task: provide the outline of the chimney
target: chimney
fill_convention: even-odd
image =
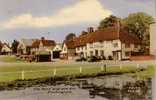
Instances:
[[[118,39],[120,36],[120,28],[121,28],[120,24],[120,20],[117,20],[117,27]]]
[[[92,27],[88,27],[87,31],[88,29],[88,33],[90,33],[94,32],[94,28]]]
[[[45,40],[45,37],[41,37],[41,40]]]

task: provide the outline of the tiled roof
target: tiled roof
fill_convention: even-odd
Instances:
[[[120,37],[118,38],[122,41],[120,42],[127,43],[140,44],[141,44],[141,41],[136,35],[128,33],[129,32],[120,32]]]
[[[64,41],[64,42],[66,45],[68,49],[74,49],[76,45],[75,44],[75,39],[73,40]]]
[[[55,46],[56,45],[55,41],[51,40],[35,40],[37,41],[33,42],[32,47],[39,47],[40,43],[42,43],[44,47],[45,46]]]
[[[66,44],[68,47],[73,48],[86,45],[86,43],[90,43],[102,41],[106,41],[120,39],[122,42],[127,43],[132,43],[137,44],[141,43],[141,41],[137,36],[129,34],[128,32],[123,31],[123,29],[118,30],[118,28],[116,27],[111,27],[101,30],[96,30],[95,32],[89,33],[85,35],[81,35],[73,40],[72,41],[68,41]]]
[[[5,46],[6,46],[10,49],[12,48],[8,45],[10,44],[4,43],[3,42],[2,47]]]

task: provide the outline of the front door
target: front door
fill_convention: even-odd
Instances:
[[[95,56],[98,57],[98,50],[95,50]]]
[[[53,59],[57,59],[60,58],[60,51],[53,51]]]
[[[113,53],[113,58],[114,60],[118,60],[118,53],[119,52],[115,51]]]

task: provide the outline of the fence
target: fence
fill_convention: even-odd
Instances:
[[[105,64],[99,64],[99,65],[92,67],[87,67],[83,66],[68,68],[69,67],[61,68],[54,68],[46,70],[36,70],[38,69],[31,71],[33,70],[24,70],[13,72],[0,72],[0,81],[8,81],[20,79],[21,80],[27,79],[31,79],[45,77],[53,77],[58,76],[71,75],[88,74],[93,74],[103,72],[107,73],[116,72],[126,72],[135,71],[141,67],[143,67],[139,64],[133,64],[126,66],[124,64],[120,64],[116,65],[117,64],[112,65],[114,64],[109,65]]]

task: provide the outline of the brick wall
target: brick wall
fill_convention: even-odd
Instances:
[[[146,56],[132,56],[131,55],[130,60],[134,61],[143,60],[155,60],[156,57],[152,55],[146,55],[148,56],[144,55]]]

